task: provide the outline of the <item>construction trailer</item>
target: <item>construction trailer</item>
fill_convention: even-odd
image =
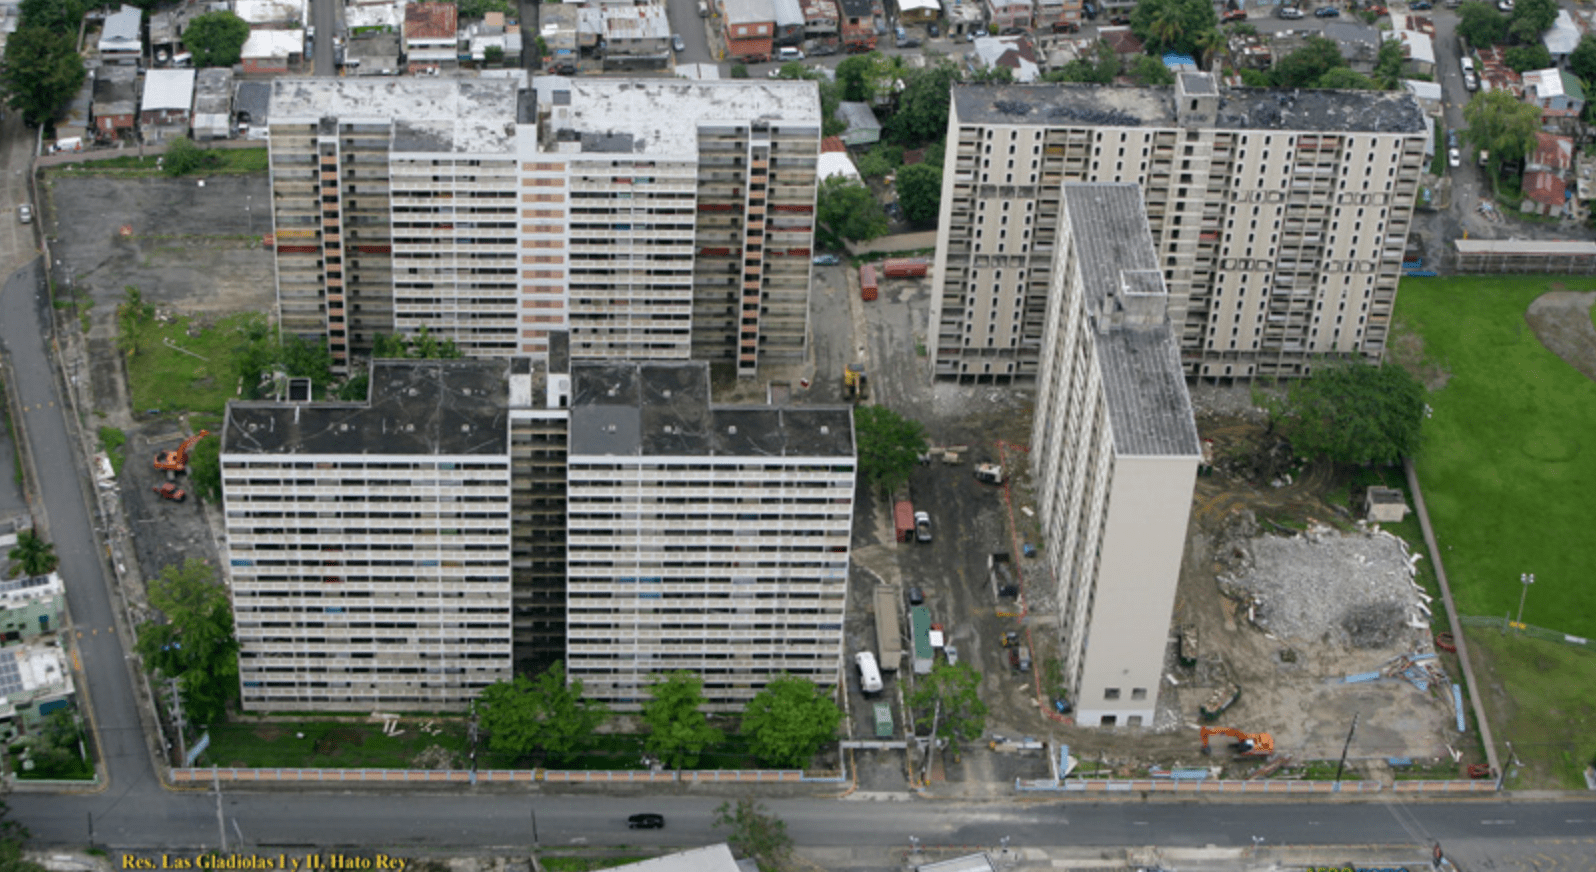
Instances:
[[[918,675],[930,674],[933,666],[935,649],[931,641],[931,619],[929,609],[923,606],[917,606],[910,610],[911,628],[914,648],[913,655],[913,672]]]
[[[909,277],[923,277],[928,274],[929,262],[927,258],[889,258],[884,261],[883,271],[886,276],[894,278]]]
[[[870,264],[860,266],[861,299],[866,302],[876,300],[878,296],[878,283],[877,274],[874,266]]]
[[[874,602],[878,649],[879,668],[884,671],[896,671],[900,664],[903,652],[900,626],[897,611],[903,601],[901,589],[894,585],[882,585],[874,590]]]
[[[906,542],[912,541],[915,531],[914,506],[908,499],[900,499],[895,503],[894,514],[897,541]]]

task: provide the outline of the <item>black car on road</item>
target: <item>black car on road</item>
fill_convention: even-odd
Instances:
[[[627,820],[628,827],[632,829],[659,829],[665,827],[665,820],[663,815],[651,813],[632,814]]]

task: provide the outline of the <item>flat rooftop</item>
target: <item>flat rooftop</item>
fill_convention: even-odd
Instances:
[[[380,360],[372,362],[368,399],[365,403],[252,401],[229,403],[222,436],[221,453],[239,455],[507,455],[509,360]]]
[[[481,154],[503,154],[514,150],[518,83],[510,79],[479,78],[465,79],[422,77],[384,78],[283,78],[273,81],[269,114],[272,124],[313,124],[324,118],[335,118],[342,123],[392,124],[394,131],[393,151]]]
[[[952,96],[960,123],[1036,125],[1040,126],[1177,127],[1173,86],[1125,87],[1062,83],[1035,85],[955,85]],[[1424,132],[1423,113],[1413,95],[1404,91],[1344,91],[1297,89],[1236,88],[1214,86],[1220,98],[1215,126],[1220,129],[1337,132],[1417,133]],[[1215,93],[1195,80],[1212,77],[1185,73],[1188,93]]]
[[[698,127],[704,124],[734,126],[762,120],[776,126],[813,127],[817,140],[822,123],[818,85],[812,81],[785,80],[738,80],[570,79],[570,120],[565,129],[580,135],[581,152],[685,155],[697,153]]]
[[[569,447],[571,456],[854,457],[852,409],[846,406],[711,406],[707,364],[700,362],[624,363],[585,363],[573,365]]]
[[[1153,456],[1199,456],[1200,446],[1193,411],[1180,360],[1177,337],[1166,316],[1147,323],[1126,323],[1096,331],[1096,347],[1116,451],[1124,455]],[[1075,240],[1088,317],[1101,324],[1105,300],[1111,293],[1121,297],[1141,297],[1155,303],[1161,313],[1168,294],[1163,284],[1139,186],[1132,184],[1068,184],[1063,185],[1064,203]]]

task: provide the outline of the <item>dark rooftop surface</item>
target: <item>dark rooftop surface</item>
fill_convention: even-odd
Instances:
[[[507,455],[508,360],[442,360],[426,361],[382,360],[373,362],[367,403],[324,402],[308,403],[260,402],[230,402],[220,448],[224,454],[430,455]]]
[[[570,452],[574,455],[626,456],[853,457],[852,413],[849,407],[711,406],[707,365],[699,362],[581,363],[572,366]]]
[[[1034,85],[957,85],[952,92],[960,123],[1133,127],[1177,127],[1172,87],[1125,87],[1059,83]],[[1345,132],[1416,133],[1425,131],[1423,115],[1416,98],[1406,91],[1347,91],[1218,87],[1220,98],[1216,126],[1222,129],[1243,129]],[[1190,79],[1205,76],[1186,73],[1188,93],[1202,93]]]
[[[1187,456],[1200,454],[1199,438],[1179,356],[1177,338],[1166,316],[1145,324],[1126,323],[1096,331],[1096,343],[1115,446],[1121,454],[1151,456]],[[1137,297],[1166,296],[1139,186],[1132,184],[1065,184],[1062,189],[1077,250],[1088,316],[1101,325],[1105,299],[1113,294],[1134,305]],[[1162,312],[1162,300],[1155,308]]]

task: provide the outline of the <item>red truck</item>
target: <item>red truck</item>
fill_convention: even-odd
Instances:
[[[904,277],[923,277],[927,275],[929,264],[928,260],[924,258],[890,258],[885,260],[883,269],[886,276],[895,278]]]
[[[898,500],[895,505],[894,512],[897,540],[903,542],[912,541],[915,534],[914,508],[911,502],[907,500]]]
[[[876,300],[878,296],[878,283],[875,268],[869,264],[860,266],[861,299],[868,302]]]

